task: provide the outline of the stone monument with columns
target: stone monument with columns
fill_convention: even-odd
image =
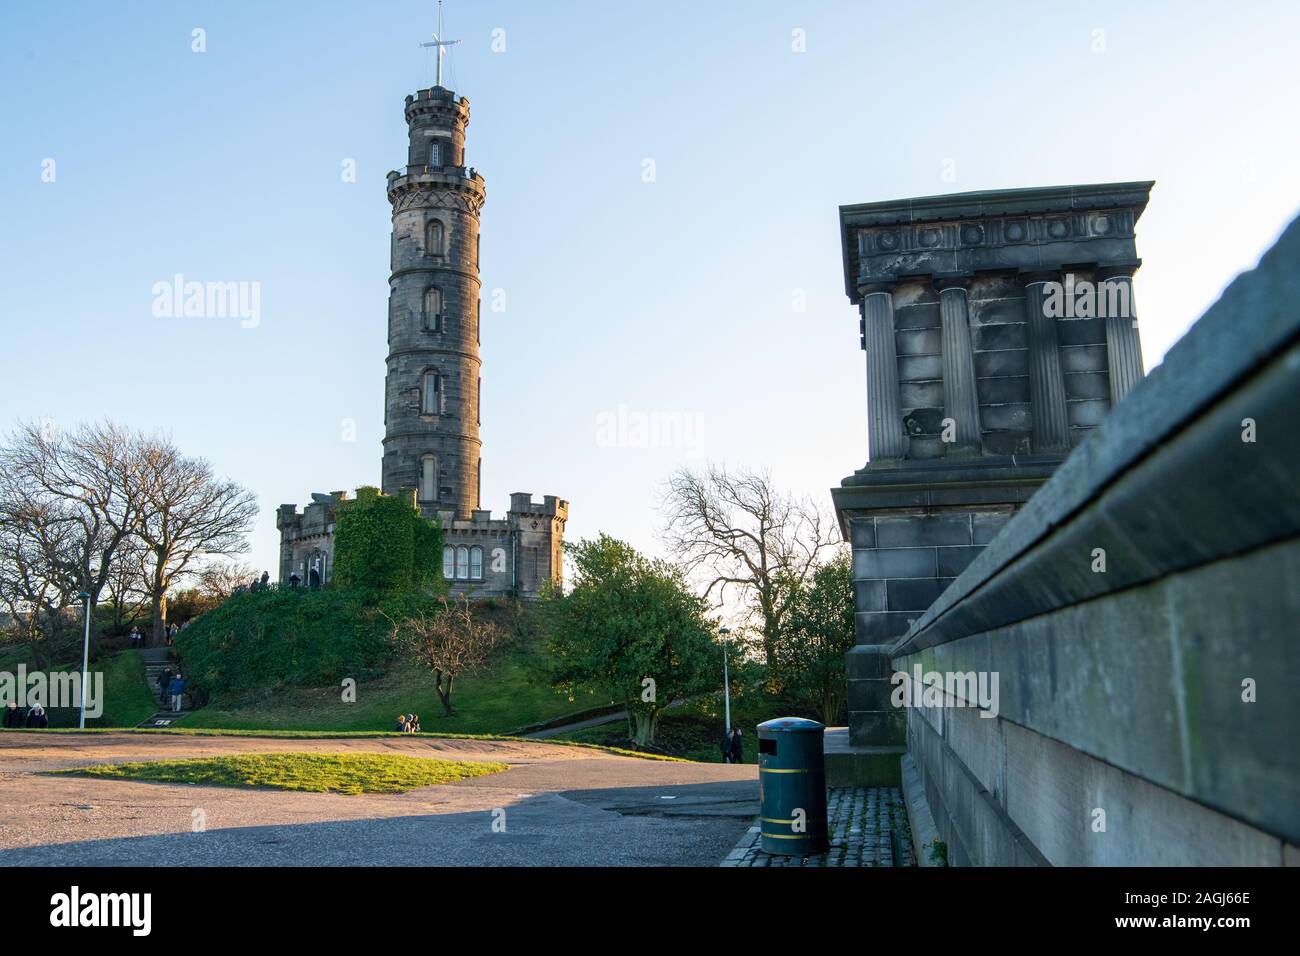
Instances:
[[[860,309],[860,343],[866,354],[869,461],[831,491],[841,528],[852,547],[857,644],[848,661],[850,738],[854,744],[902,742],[903,714],[889,706],[888,658],[877,649],[898,639],[1083,439],[1144,375],[1131,280],[1138,265],[1134,231],[1154,183],[1136,182],[988,191],[842,206],[840,220],[846,293]]]

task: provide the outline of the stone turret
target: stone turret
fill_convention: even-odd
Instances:
[[[382,489],[389,494],[403,487],[416,488],[421,511],[430,516],[447,509],[464,519],[480,506],[481,442],[479,436],[480,359],[479,350],[479,212],[486,198],[483,177],[465,165],[465,131],[470,117],[468,101],[439,86],[407,97],[405,113],[409,134],[407,166],[388,175],[388,197],[392,207],[392,233]]]

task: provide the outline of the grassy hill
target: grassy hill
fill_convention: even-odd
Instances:
[[[389,616],[399,618],[413,598],[391,599],[377,604],[358,593],[332,589],[321,591],[271,591],[236,595],[180,633],[175,644],[188,680],[194,681],[206,705],[181,721],[188,728],[308,730],[392,730],[398,713],[418,713],[425,733],[508,733],[522,727],[609,702],[583,693],[571,700],[547,686],[542,675],[542,648],[535,637],[515,633],[481,673],[458,677],[453,692],[454,717],[444,717],[428,672],[400,658],[391,645]],[[488,605],[484,612],[512,630],[512,608]],[[355,680],[355,703],[343,701],[343,680]]]
[[[87,718],[87,727],[134,727],[151,715],[156,709],[156,702],[146,684],[143,664],[139,654],[128,650],[104,655],[90,665],[91,673],[99,672],[103,673],[103,712],[99,718]],[[79,722],[79,707],[65,708],[48,708],[51,727],[76,727]],[[20,662],[32,666],[23,648],[18,648],[11,650],[0,659],[0,670],[14,671]],[[63,661],[54,665],[51,670],[76,672],[80,670],[81,660]]]

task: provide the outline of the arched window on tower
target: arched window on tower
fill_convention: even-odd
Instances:
[[[470,549],[470,562],[469,575],[472,580],[482,580],[483,576],[482,562],[483,556],[483,551],[481,547],[475,546]]]
[[[445,228],[441,220],[433,219],[426,226],[426,255],[433,256],[442,256],[444,251]]]
[[[428,415],[437,415],[441,413],[442,400],[441,377],[436,371],[428,370],[424,372],[421,390],[421,413]]]
[[[440,290],[433,286],[425,290],[423,301],[422,326],[425,331],[441,332],[443,328],[442,321],[442,302]]]
[[[458,546],[456,550],[456,578],[462,580],[468,579],[469,575],[469,549],[464,546]]]
[[[451,546],[445,546],[443,550],[443,575],[444,579],[449,581],[454,579],[455,573],[455,549]]]
[[[419,497],[422,502],[433,502],[437,500],[437,483],[438,473],[437,458],[431,454],[424,454],[421,459],[420,481],[419,486],[420,492]]]

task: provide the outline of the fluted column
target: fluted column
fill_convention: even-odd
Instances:
[[[1069,452],[1069,426],[1062,370],[1060,363],[1056,320],[1045,312],[1046,281],[1060,281],[1057,277],[1032,276],[1025,279],[1028,343],[1028,357],[1033,427],[1033,447],[1036,452]]]
[[[942,367],[944,394],[944,415],[954,422],[954,443],[948,448],[949,454],[978,454],[981,448],[981,435],[973,349],[969,325],[968,292],[964,279],[942,279],[934,283],[940,294],[940,311],[942,327]]]
[[[1105,315],[1109,386],[1112,408],[1120,402],[1144,375],[1143,361],[1132,288],[1132,269],[1125,267],[1099,271],[1097,289],[1099,313]]]
[[[907,450],[907,440],[903,427],[900,404],[892,295],[892,286],[871,286],[865,289],[862,304],[863,326],[863,346],[866,352],[868,399],[869,456],[872,461],[903,458]]]

